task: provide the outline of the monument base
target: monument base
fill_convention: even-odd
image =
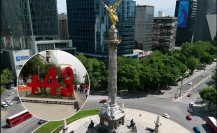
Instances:
[[[98,125],[93,128],[88,128],[87,133],[137,133],[137,131],[136,127],[130,127],[127,125],[121,125],[116,129],[112,129],[106,126],[103,126],[99,124],[100,125]]]
[[[121,107],[116,104],[111,106],[109,106],[111,105],[107,103],[102,106],[99,116],[100,116],[100,122],[98,125],[94,126],[90,125],[87,131],[87,133],[137,133],[137,129],[134,122],[133,126],[131,121],[131,123],[125,123],[124,119],[125,117],[124,110],[123,106]]]

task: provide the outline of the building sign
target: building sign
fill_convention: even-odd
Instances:
[[[16,56],[16,61],[27,60],[31,57],[29,56]]]
[[[189,0],[180,0],[179,2],[178,17],[178,27],[186,27],[187,23],[188,14],[189,4]]]
[[[28,49],[26,50],[16,50],[12,51],[13,61],[14,66],[16,73],[17,78],[19,74],[23,65],[24,65],[31,56],[32,55],[32,51]]]

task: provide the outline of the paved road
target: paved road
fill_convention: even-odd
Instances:
[[[192,97],[189,97],[191,98],[185,96],[181,97],[179,101],[173,101],[172,97],[174,97],[175,93],[179,92],[179,86],[176,87],[176,89],[169,91],[163,95],[149,95],[145,97],[142,97],[138,98],[137,96],[133,97],[118,97],[117,100],[120,106],[123,102],[127,108],[132,108],[146,111],[161,115],[166,112],[167,113],[171,116],[171,120],[175,121],[176,122],[185,127],[191,131],[194,126],[198,126],[202,129],[202,133],[211,133],[209,129],[207,127],[205,123],[205,121],[207,117],[208,116],[206,112],[201,109],[201,107],[194,107],[193,109],[194,113],[192,114],[193,118],[192,121],[188,121],[184,118],[189,114],[187,111],[188,104],[193,101],[198,101],[200,97],[199,96],[198,91],[207,86],[206,82],[210,81],[210,76],[215,68],[213,64],[208,70],[198,72],[194,75],[185,80],[182,87],[182,92],[189,90],[191,88],[193,89],[191,93],[193,93]],[[107,99],[107,96],[97,96],[93,95],[95,96],[89,96],[87,102],[84,107],[85,110],[85,108],[89,108],[102,107],[99,103],[99,101],[103,99]],[[192,82],[192,85],[188,85],[189,82]],[[206,74],[203,78],[202,74],[204,73]]]
[[[3,102],[4,98],[11,100],[13,103],[13,105],[8,107],[7,109],[2,108],[1,111],[1,132],[4,133],[29,133],[35,129],[36,128],[40,126],[40,125],[37,124],[39,120],[38,118],[33,117],[11,128],[6,128],[6,118],[22,111],[24,108],[20,102],[18,98],[17,91],[14,89],[6,89],[6,91],[2,94],[1,95],[1,99]],[[11,92],[15,90],[16,93],[14,95],[8,96],[8,94],[11,93]]]
[[[169,114],[171,116],[171,120],[175,121],[176,122],[185,127],[191,131],[193,126],[201,126],[205,127],[205,129],[203,128],[202,127],[202,132],[210,133],[209,132],[208,130],[206,131],[206,126],[200,123],[204,123],[203,117],[204,118],[208,115],[204,112],[198,108],[195,107],[194,110],[195,113],[192,121],[188,122],[185,118],[185,117],[188,113],[186,110],[188,105],[190,101],[193,101],[198,98],[198,90],[202,87],[207,85],[205,84],[201,84],[196,87],[192,92],[193,96],[190,98],[184,96],[177,102],[172,101],[171,97],[174,96],[174,92],[178,92],[178,87],[180,86],[173,87],[177,89],[175,89],[171,91],[169,91],[163,95],[149,95],[145,97],[117,97],[118,103],[120,106],[123,102],[127,108],[133,108],[150,112],[157,114],[161,114],[165,112]],[[23,133],[28,133],[35,129],[35,128],[39,126],[38,124],[37,126],[38,119],[36,118],[32,118],[10,129],[2,129],[2,133],[3,132],[11,133],[9,132],[16,133],[20,128]],[[198,72],[188,79],[185,79],[184,82],[182,91],[189,89],[192,86],[196,83],[200,82],[203,79],[200,75],[204,72],[203,71],[199,72]],[[89,96],[84,108],[92,108],[101,107],[101,104],[99,104],[99,100],[107,98],[107,96]],[[205,78],[211,74],[211,70],[213,70],[214,66],[209,70],[207,70],[204,78]],[[194,83],[190,86],[186,84],[191,81]],[[2,123],[2,118],[1,121]]]

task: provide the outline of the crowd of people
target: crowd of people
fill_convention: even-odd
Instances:
[[[89,85],[83,84],[79,84],[81,85],[77,85],[77,89],[80,93],[81,94],[85,94],[86,97],[86,99],[89,94]]]

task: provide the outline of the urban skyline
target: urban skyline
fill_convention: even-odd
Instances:
[[[175,8],[176,0],[167,0],[168,2],[169,3],[165,2],[161,2],[164,0],[133,0],[136,1],[136,5],[147,5],[154,6],[155,8],[154,12],[154,16],[157,17],[158,13],[158,11],[162,11],[165,12],[165,15],[174,16],[175,12]],[[67,13],[66,2],[66,0],[57,0],[58,13],[60,14],[63,13]]]

